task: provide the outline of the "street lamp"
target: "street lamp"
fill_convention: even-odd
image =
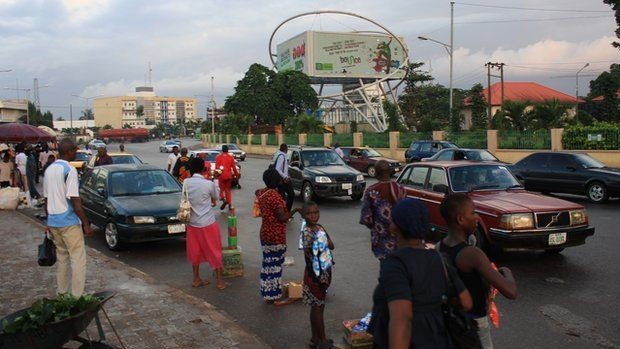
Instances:
[[[99,97],[103,96],[102,94],[88,97],[84,97],[80,95],[75,94],[71,94],[71,96],[80,98],[85,100],[86,102],[86,109],[90,108],[89,107],[89,100]]]
[[[589,66],[589,63],[586,63],[584,66],[579,69],[576,73],[576,95],[575,93],[576,101],[576,105],[578,105],[579,94],[578,77],[579,73],[587,67]]]
[[[437,40],[423,36],[418,36],[418,40],[429,41],[442,45],[446,50],[449,55],[449,62],[450,66],[449,71],[449,112],[450,120],[452,119],[453,99],[453,43],[454,23],[453,19],[454,15],[454,6],[455,2],[451,0],[451,12],[450,35],[450,45]]]

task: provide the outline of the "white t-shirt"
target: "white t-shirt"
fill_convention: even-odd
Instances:
[[[61,159],[57,160],[45,170],[43,191],[44,195],[47,199],[47,206],[48,214],[60,214],[65,213],[68,209],[68,204],[67,200],[73,197],[79,197],[79,183],[77,171],[74,167],[64,160]],[[64,163],[70,168],[65,182],[65,168]]]
[[[49,151],[43,152],[42,151],[39,155],[39,163],[42,165],[40,166],[44,166],[47,162],[49,155],[54,155],[54,153],[53,152],[48,150]]]
[[[170,169],[169,170],[170,173],[174,172],[173,171],[173,169],[177,160],[180,156],[180,153],[176,155],[173,153],[171,153],[168,157],[168,161],[167,163]]]
[[[21,172],[21,175],[26,175],[26,171],[27,157],[25,154],[26,153],[21,152],[16,155],[15,160],[16,165],[17,169]]]

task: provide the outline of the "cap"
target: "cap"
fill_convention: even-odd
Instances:
[[[7,144],[3,143],[1,143],[0,146],[0,151],[4,151],[9,150],[9,148]]]

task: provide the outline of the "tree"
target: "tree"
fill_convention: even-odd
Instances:
[[[133,128],[130,124],[126,123],[121,127],[124,129],[129,129]]]
[[[85,108],[81,113],[81,117],[80,115],[79,120],[94,120],[94,115],[92,109],[88,108]]]
[[[143,117],[144,115],[144,106],[142,105],[138,105],[136,109],[136,117],[139,118]]]
[[[616,37],[620,38],[620,1],[618,0],[603,0],[604,3],[610,5],[614,11],[615,13],[615,17],[616,23],[618,27],[615,31]],[[612,42],[612,46],[617,47],[615,48],[620,48],[620,42]]]
[[[425,64],[421,62],[414,63],[409,63],[407,73],[404,79],[405,83],[405,87],[403,93],[399,96],[398,101],[402,113],[405,120],[406,126],[410,129],[417,128],[419,125],[419,118],[420,116],[417,110],[418,103],[417,94],[418,90],[424,85],[430,83],[434,78],[427,73],[419,69]]]
[[[384,100],[383,104],[383,108],[386,114],[388,123],[388,131],[404,131],[405,129],[401,123],[399,118],[397,105],[393,103],[388,100]]]
[[[288,71],[278,72],[275,76],[272,86],[273,91],[276,97],[277,107],[277,112],[279,119],[279,123],[283,123],[284,119],[289,116],[300,115],[309,110],[313,111],[317,109],[318,105],[318,99],[316,91],[311,86],[311,80],[307,75],[299,71],[289,70]]]
[[[105,125],[101,128],[105,130],[108,129],[112,129],[113,127],[111,125],[107,124]]]
[[[63,117],[59,117],[55,120],[58,121],[65,121],[65,120]]]
[[[599,121],[620,122],[620,103],[617,94],[620,89],[620,64],[612,64],[608,72],[606,71],[602,73],[594,80],[590,81],[590,92],[588,96],[590,108],[592,109],[592,116]],[[598,97],[602,97],[601,101],[592,102],[591,100]]]
[[[530,114],[529,121],[530,128],[535,129],[541,129],[560,128],[565,126],[568,120],[567,116],[567,112],[570,107],[566,104],[562,103],[558,100],[554,98],[554,99],[543,102],[535,105],[533,110]]]
[[[49,111],[44,112],[46,113],[41,113],[40,109],[37,109],[35,105],[32,102],[28,101],[26,114],[19,117],[19,121],[24,123],[29,122],[27,123],[34,126],[38,126],[45,125],[43,126],[53,127],[53,114]]]
[[[250,126],[254,120],[252,116],[240,114],[231,113],[222,118],[217,124],[217,131],[224,134],[232,134],[234,135],[247,134]],[[210,130],[212,128],[209,122],[206,129]]]
[[[319,120],[319,119],[312,115],[305,115],[301,115],[293,116],[286,118],[286,123],[284,129],[286,133],[301,133],[314,134],[323,132],[323,122]]]
[[[488,105],[483,95],[483,87],[480,83],[476,83],[466,94],[470,101],[471,111],[472,130],[483,130],[487,128],[488,124],[488,120],[487,111]]]
[[[523,131],[528,128],[530,113],[526,111],[527,107],[530,103],[526,102],[508,100],[504,102],[500,111],[496,112],[492,119],[491,126],[496,129],[513,129],[519,131]]]

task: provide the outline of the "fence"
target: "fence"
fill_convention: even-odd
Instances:
[[[390,148],[389,139],[389,135],[386,131],[385,133],[363,133],[363,146],[366,146],[376,148]]]
[[[283,142],[287,144],[288,145],[295,145],[299,144],[299,139],[297,134],[284,134],[283,137]]]
[[[431,140],[432,138],[432,132],[417,132],[415,133],[400,133],[398,147],[401,148],[409,148],[412,142],[416,141],[417,140]]]
[[[620,129],[606,129],[587,128],[583,129],[565,129],[562,138],[563,149],[574,150],[578,149],[585,150],[616,150],[620,149]]]
[[[252,136],[251,143],[253,145],[261,145],[261,135],[259,134],[255,134]]]
[[[338,143],[342,146],[353,146],[353,135],[351,134],[333,134],[332,137],[332,143],[334,144]]]
[[[270,145],[279,146],[278,142],[278,138],[276,134],[268,134],[267,137],[267,145]]]
[[[481,130],[479,131],[455,132],[446,132],[446,140],[456,144],[459,148],[468,148],[487,149],[487,130]]]
[[[323,146],[324,144],[324,135],[322,134],[307,134],[306,139],[306,145],[311,146]]]
[[[498,148],[503,149],[551,149],[551,135],[549,131],[550,130],[523,131],[504,130],[500,130],[498,133]]]

